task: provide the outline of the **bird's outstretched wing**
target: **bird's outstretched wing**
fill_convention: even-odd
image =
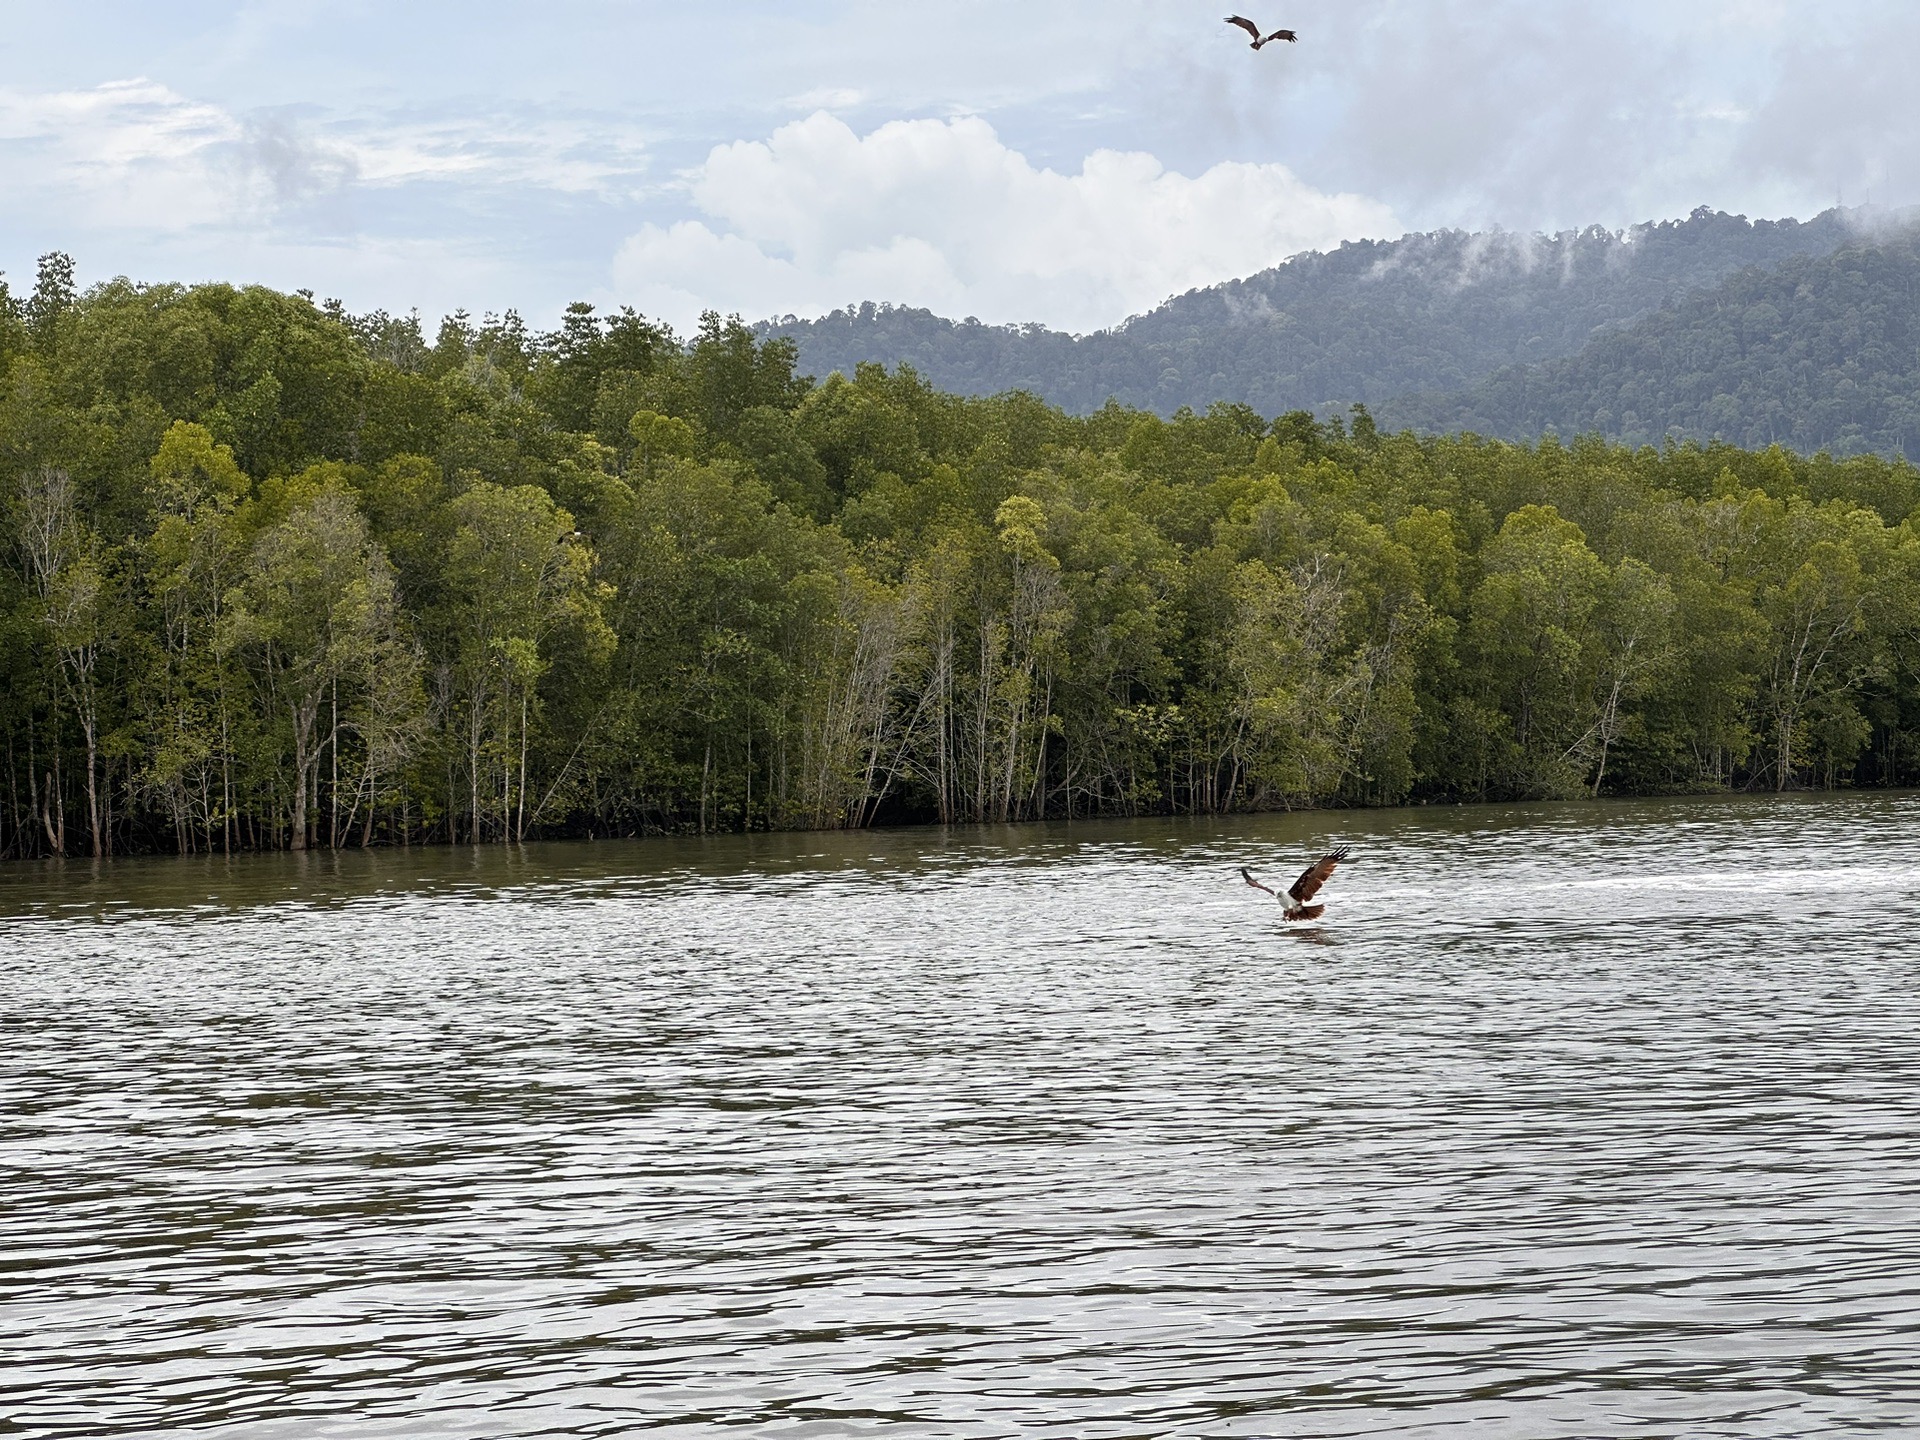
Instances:
[[[1290,29],[1282,29],[1274,32],[1266,37],[1265,43],[1270,43],[1274,41],[1285,41],[1291,43],[1297,43],[1298,39],[1297,33]]]
[[[1351,849],[1343,846],[1327,854],[1303,872],[1288,892],[1289,897],[1298,905],[1303,906],[1315,896],[1340,863],[1349,858]]]
[[[1248,868],[1242,867],[1240,871],[1248,886],[1272,895],[1277,894],[1273,890],[1255,879]]]
[[[1225,23],[1241,28],[1245,31],[1258,43],[1261,39],[1261,31],[1255,22],[1240,16],[1234,15],[1225,17]]]

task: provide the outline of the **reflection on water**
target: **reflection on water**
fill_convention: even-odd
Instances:
[[[714,841],[15,868],[0,873],[0,1434],[277,1437],[658,1435],[1752,1437],[1912,1430],[1920,1404],[1920,800],[1854,797],[1277,817],[1253,821]],[[1326,890],[1327,919],[1290,930],[1234,869],[1280,873],[1335,837],[1360,852]]]

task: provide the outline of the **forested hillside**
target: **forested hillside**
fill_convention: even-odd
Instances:
[[[1685,221],[1640,226],[1622,235],[1597,228],[1550,237],[1442,232],[1383,242],[1353,242],[1332,253],[1301,256],[1253,277],[1178,297],[1112,331],[1076,338],[1036,326],[1006,327],[942,320],[923,310],[863,306],[814,321],[780,321],[759,330],[795,340],[803,373],[851,373],[858,362],[910,363],[934,386],[976,396],[1024,388],[1074,413],[1089,413],[1110,399],[1167,415],[1184,405],[1200,410],[1217,401],[1246,403],[1266,414],[1366,403],[1378,407],[1405,395],[1465,390],[1499,369],[1572,355],[1599,333],[1626,326],[1750,266],[1774,267],[1794,257],[1826,255],[1859,235],[1850,216],[1831,211],[1808,223],[1757,221],[1701,210]]]
[[[637,316],[572,308],[557,333],[454,315],[437,330],[259,289],[108,284],[76,296],[69,262],[50,256],[24,301],[0,293],[0,732],[5,742],[0,854],[512,841],[525,836],[983,820],[1723,788],[1896,784],[1920,781],[1920,471],[1905,463],[1683,446],[1662,451],[1418,438],[1226,404],[1168,419],[1114,405],[1077,418],[1027,395],[966,399],[873,366],[815,385],[797,377],[793,346],[711,318],[688,343]]]
[[[1510,367],[1461,395],[1409,399],[1386,408],[1385,415],[1423,428],[1471,430],[1498,436],[1601,433],[1631,445],[1659,442],[1670,436],[1850,454],[1876,452],[1920,458],[1920,252],[1911,238],[1790,260],[1774,270],[1746,269],[1700,296],[1657,312],[1626,330],[1602,336],[1572,357],[1531,368]]]

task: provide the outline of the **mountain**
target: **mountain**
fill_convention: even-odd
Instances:
[[[1111,331],[1076,337],[1035,325],[1001,326],[943,319],[925,310],[865,305],[807,322],[788,317],[757,328],[796,341],[802,370],[822,375],[867,361],[911,364],[936,386],[977,395],[1025,388],[1072,411],[1090,412],[1110,399],[1163,413],[1222,400],[1244,402],[1266,414],[1367,403],[1393,412],[1403,397],[1465,394],[1501,370],[1567,359],[1600,336],[1630,329],[1743,271],[1830,255],[1860,238],[1857,213],[1831,210],[1810,221],[1757,221],[1702,209],[1686,219],[1612,232],[1597,227],[1550,236],[1442,231],[1385,242],[1352,242],[1331,253],[1303,255],[1253,277],[1181,295]],[[1429,397],[1417,408],[1436,414],[1449,410]]]
[[[1574,355],[1531,367],[1510,366],[1457,394],[1409,398],[1384,407],[1383,422],[1426,430],[1466,430],[1506,437],[1595,432],[1635,445],[1671,438],[1719,439],[1755,449],[1778,443],[1805,454],[1825,449],[1839,455],[1878,452],[1920,461],[1920,243],[1912,235],[1740,271],[1708,291],[1669,306],[1618,332],[1600,334]]]

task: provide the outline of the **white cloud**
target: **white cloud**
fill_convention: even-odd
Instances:
[[[12,198],[54,200],[83,223],[164,232],[210,226],[250,228],[282,207],[357,188],[390,189],[421,182],[446,182],[572,195],[631,192],[647,160],[639,136],[604,124],[580,124],[537,117],[514,124],[490,118],[425,119],[373,114],[344,119],[271,110],[241,113],[187,97],[151,80],[133,78],[79,90],[35,92],[0,86],[0,174]]]
[[[768,141],[720,145],[690,178],[690,194],[704,219],[644,227],[623,245],[614,264],[619,298],[684,327],[705,307],[756,315],[828,308],[854,300],[888,300],[997,321],[1036,320],[1079,331],[1108,326],[1189,288],[1256,271],[1303,250],[1400,230],[1388,207],[1361,196],[1317,192],[1280,164],[1220,163],[1193,177],[1169,171],[1149,154],[1096,150],[1073,175],[1035,167],[979,117],[891,122],[862,137],[833,115],[818,113],[777,130]]]
[[[1251,53],[1215,8],[1148,0],[743,1],[725,8],[665,0],[571,0],[557,7],[470,0],[450,26],[442,7],[341,0],[212,0],[145,6],[117,0],[77,27],[69,5],[14,6],[0,76],[0,265],[18,276],[45,249],[75,253],[83,276],[289,278],[360,305],[440,304],[459,275],[471,309],[516,307],[545,324],[574,296],[638,303],[683,323],[705,304],[762,314],[889,297],[997,319],[1039,318],[1080,327],[1109,324],[1187,286],[1257,269],[1299,248],[1400,227],[1623,225],[1713,205],[1757,215],[1811,214],[1834,201],[1920,202],[1920,127],[1910,123],[1906,59],[1920,42],[1920,5],[1900,0],[1286,0],[1301,44]]]
[[[865,103],[868,98],[864,91],[848,87],[818,87],[789,98],[785,103],[789,110],[809,112],[818,110],[841,111],[852,109]]]
[[[245,130],[234,117],[214,106],[191,101],[146,79],[108,83],[91,89],[37,94],[0,88],[0,136],[8,191],[15,203],[59,197],[86,223],[141,225],[169,231],[191,226],[222,206],[224,187],[203,161],[206,154],[239,141]]]

